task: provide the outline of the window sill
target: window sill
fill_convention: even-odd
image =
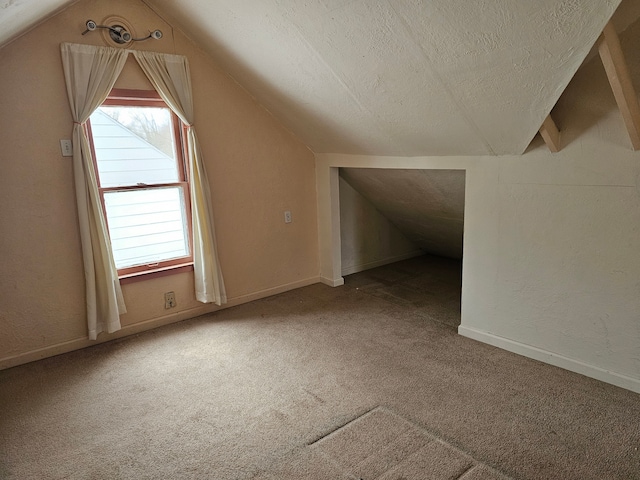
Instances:
[[[138,282],[180,273],[190,272],[194,270],[193,263],[185,263],[187,264],[182,264],[170,266],[163,268],[150,271],[143,271],[125,275],[119,276],[120,283],[121,285]]]

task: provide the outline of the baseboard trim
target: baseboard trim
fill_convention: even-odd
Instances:
[[[226,308],[235,306],[257,300],[307,286],[318,283],[322,283],[322,278],[318,276],[298,281],[293,282],[251,293],[228,299],[228,302],[222,307]]]
[[[640,393],[640,379],[635,378],[614,372],[561,355],[499,336],[462,325],[458,327],[458,333],[463,336],[475,340],[530,358],[580,374],[638,393]]]
[[[325,277],[320,277],[320,282],[331,287],[336,287],[344,285],[344,278],[342,277],[337,278],[339,279],[332,279]]]
[[[404,260],[424,255],[424,251],[420,250],[393,257],[389,257],[371,262],[369,262],[362,264],[350,266],[342,268],[341,273],[344,276],[350,275],[356,273],[370,269],[382,266]]]
[[[124,326],[116,332],[107,335],[101,334],[97,340],[92,341],[85,337],[74,339],[0,359],[0,370],[39,360],[118,339],[191,318],[221,310],[307,286],[318,283],[324,283],[322,277],[313,277],[303,280],[289,283],[252,293],[231,298],[222,306],[208,304],[174,313]]]

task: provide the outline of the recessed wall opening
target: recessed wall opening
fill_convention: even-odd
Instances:
[[[341,271],[346,283],[356,285],[366,293],[395,303],[415,305],[417,311],[436,321],[458,328],[460,321],[465,190],[465,170],[429,169],[339,168]]]

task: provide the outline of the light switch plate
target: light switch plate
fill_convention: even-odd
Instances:
[[[60,142],[61,150],[63,158],[64,157],[69,157],[73,156],[73,154],[72,141],[67,139],[61,139]]]

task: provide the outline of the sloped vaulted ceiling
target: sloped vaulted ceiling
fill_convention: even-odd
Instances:
[[[11,40],[39,23],[63,8],[73,3],[78,0],[0,0],[0,46]]]
[[[593,45],[621,0],[428,0],[142,0],[178,26],[215,58],[222,67],[316,152],[331,152],[388,155],[485,155],[522,153]],[[76,1],[64,0],[0,0],[0,45],[51,14]]]
[[[251,1],[145,0],[148,4],[173,16],[234,77],[315,151],[407,156],[422,155],[471,155],[522,154],[603,29],[620,0],[547,0],[525,1],[499,0],[377,0],[271,0]]]

